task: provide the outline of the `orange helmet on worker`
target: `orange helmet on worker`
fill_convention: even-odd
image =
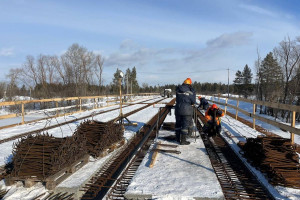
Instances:
[[[192,82],[191,78],[187,78],[184,82],[184,84],[186,84],[191,85],[192,83]]]

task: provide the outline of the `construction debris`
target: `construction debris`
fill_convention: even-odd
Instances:
[[[291,144],[291,140],[277,137],[260,137],[256,138],[248,138],[246,143],[240,143],[239,146],[244,150],[244,155],[255,167],[259,167],[263,173],[266,173],[270,180],[273,185],[278,185],[300,189],[300,171],[299,156],[297,155],[295,146]]]

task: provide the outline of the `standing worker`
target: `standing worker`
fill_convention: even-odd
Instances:
[[[209,104],[207,100],[206,101],[205,97],[198,96],[199,102],[200,100],[200,106],[199,104],[198,108],[204,108],[202,109],[207,110],[209,106]]]
[[[203,128],[203,132],[208,134],[208,136],[213,136],[217,134],[220,134],[221,130],[221,121],[222,120],[219,118],[224,116],[224,112],[220,109],[218,108],[216,104],[212,104],[205,113],[205,117],[207,121]]]
[[[191,143],[187,141],[186,142],[187,135],[192,133],[193,128],[192,124],[193,124],[192,120],[193,112],[193,105],[196,104],[196,97],[195,90],[191,87],[192,82],[190,78],[187,78],[183,83],[182,85],[177,86],[176,91],[176,100],[175,113],[176,121],[175,128],[176,138],[180,145],[188,145]]]

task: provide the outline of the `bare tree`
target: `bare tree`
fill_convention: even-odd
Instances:
[[[17,86],[18,85],[18,81],[20,74],[22,70],[18,68],[14,69],[10,69],[9,74],[8,73],[7,78],[9,78],[9,80],[10,80],[8,85],[7,86],[7,96],[8,94],[9,98],[11,98],[16,95],[18,95],[19,90]]]
[[[1,98],[5,97],[6,93],[5,95],[6,91],[7,85],[5,82],[0,82],[0,98]]]
[[[104,61],[101,55],[97,54],[99,55],[96,55],[95,60],[96,64],[95,65],[95,74],[98,80],[98,87],[99,85],[98,95],[102,94],[101,93],[101,88],[103,80],[102,81],[103,65]]]
[[[290,90],[289,85],[290,87],[290,82],[296,74],[296,68],[299,63],[300,59],[300,46],[296,44],[298,43],[296,42],[300,42],[300,41],[295,40],[291,41],[289,37],[287,37],[281,42],[280,43],[278,47],[274,48],[274,54],[277,58],[282,69],[284,77],[284,88],[283,95],[284,93],[283,99],[283,103],[287,103],[291,103],[293,99],[294,94],[291,94],[289,100],[288,98],[289,94]]]
[[[35,61],[33,56],[27,56],[26,59],[25,63],[23,65],[20,78],[23,83],[29,87],[33,88],[33,87],[39,83],[36,66],[35,65]]]

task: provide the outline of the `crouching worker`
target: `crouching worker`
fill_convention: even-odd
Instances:
[[[200,106],[199,104],[198,108],[203,108],[201,109],[207,110],[209,106],[208,102],[204,97],[198,96],[199,102],[200,100]]]
[[[220,109],[218,108],[216,104],[212,104],[205,113],[205,117],[207,121],[203,128],[203,132],[208,134],[209,138],[211,136],[215,136],[216,134],[220,134],[221,130],[221,121],[222,120],[219,118],[224,116],[224,112]]]
[[[193,113],[193,107],[195,103],[196,105],[196,97],[195,90],[191,87],[192,82],[190,78],[187,78],[183,83],[182,85],[177,86],[176,91],[176,100],[175,113],[176,121],[175,128],[176,140],[182,145],[188,145],[191,143],[187,141],[186,142],[187,135],[192,133],[193,127],[193,123],[192,119]]]

